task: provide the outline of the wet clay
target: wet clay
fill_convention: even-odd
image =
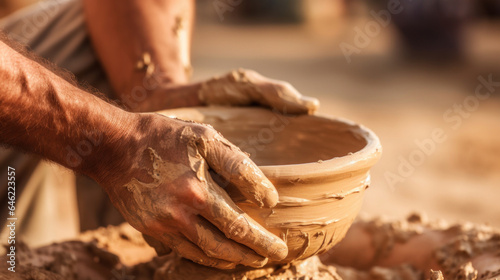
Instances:
[[[23,245],[18,246],[16,272],[12,273],[3,268],[0,272],[0,279],[23,280],[27,279],[44,280],[89,280],[130,279],[133,274],[134,279],[153,279],[154,272],[162,266],[164,261],[157,257],[153,249],[147,245],[140,233],[127,224],[123,224],[119,226],[111,226],[83,233],[80,237],[74,240],[53,244],[39,248],[33,249]],[[5,270],[8,274],[2,274]]]
[[[424,229],[424,224],[426,221],[426,217],[416,213],[411,215],[406,219],[400,220],[390,223],[387,222],[382,219],[374,219],[366,222],[365,230],[369,231],[372,238],[372,245],[375,250],[374,261],[375,262],[388,256],[394,248],[397,243],[405,243],[413,237],[419,234],[422,234]]]
[[[267,266],[263,268],[251,269],[243,267],[239,267],[233,270],[220,270],[208,267],[204,267],[185,260],[181,258],[174,258],[168,262],[155,273],[155,280],[175,280],[179,279],[202,280],[223,280],[246,279],[250,280],[257,279],[310,279],[333,280],[339,280],[343,279],[337,273],[335,267],[323,265],[317,257],[311,257],[306,260],[288,264],[283,266]]]
[[[429,234],[432,227],[447,238],[440,239],[433,251],[437,258],[449,262],[442,267],[424,267],[420,268],[416,265],[405,264],[402,260],[404,252],[398,252],[398,263],[390,266],[372,265],[361,270],[354,267],[358,265],[355,260],[349,264],[340,265],[332,262],[320,262],[316,256],[305,260],[283,265],[276,264],[257,269],[240,266],[233,270],[223,271],[196,264],[172,254],[160,258],[156,257],[154,252],[144,241],[140,233],[127,224],[109,227],[87,232],[77,239],[34,249],[19,245],[17,271],[13,274],[0,266],[0,279],[72,280],[77,279],[107,280],[112,279],[156,280],[171,279],[268,279],[272,280],[315,279],[369,280],[376,279],[406,280],[429,279],[433,280],[452,279],[493,279],[500,277],[500,272],[498,268],[500,255],[499,238],[500,231],[477,225],[466,224],[446,225],[442,223],[426,223],[423,233],[411,233],[407,243],[420,236]],[[370,219],[357,222],[353,227],[365,228],[366,223],[371,224],[369,231],[372,238],[375,234],[384,235],[392,223],[405,224],[407,220],[376,222],[383,229],[380,233],[374,225],[375,220]],[[362,248],[351,247],[339,257],[345,257],[349,254],[358,254],[358,259],[370,251],[370,245]],[[403,226],[393,231],[405,231]],[[435,247],[431,242],[423,247]],[[417,254],[414,249],[407,254]],[[0,260],[5,265],[5,255]],[[335,254],[335,249],[327,254]]]
[[[443,267],[443,271],[446,275],[450,275],[459,279],[488,279],[496,277],[500,277],[500,232],[488,226],[475,226],[472,224],[461,224],[449,228],[447,231],[454,236],[447,244],[436,251],[435,256],[439,264]],[[478,271],[485,271],[479,275]]]
[[[144,71],[146,73],[146,77],[148,77],[152,76],[155,71],[155,66],[153,62],[152,64],[152,61],[150,53],[146,52],[144,53],[143,53],[141,58],[140,59],[136,64],[136,70],[140,71]]]
[[[179,163],[172,163],[162,160],[153,148],[148,148],[152,163],[153,170],[148,172],[154,181],[150,183],[141,182],[134,177],[129,183],[123,186],[129,191],[132,192],[135,201],[137,205],[142,206],[144,211],[155,211],[152,209],[155,205],[146,200],[146,196],[142,193],[149,189],[158,187],[162,183],[168,183],[172,182],[187,172],[194,171],[198,174],[200,172],[192,166],[190,168],[183,164]]]
[[[425,279],[422,272],[407,264],[396,266],[390,268],[377,266],[373,266],[367,270],[357,270],[353,268],[341,266],[336,266],[337,273],[342,279],[355,280],[370,280],[377,279],[383,280],[387,279],[394,280],[420,280]]]
[[[197,108],[172,110],[161,112],[163,114],[210,124],[226,138],[246,152],[278,190],[280,198],[277,206],[271,209],[260,208],[229,188],[227,190],[239,208],[269,231],[287,242],[289,254],[281,263],[304,259],[326,251],[340,241],[355,218],[361,206],[364,192],[370,183],[369,170],[378,159],[381,152],[380,144],[376,136],[366,128],[347,121],[318,116],[305,115],[297,116],[284,116],[262,108],[236,108],[219,107],[215,108]]]
[[[324,263],[331,264],[352,265],[358,269],[371,270],[375,267],[395,267],[404,260],[411,263],[416,271],[432,279],[493,279],[500,275],[500,231],[487,226],[482,226],[465,223],[450,225],[444,221],[430,222],[418,214],[412,214],[406,220],[388,221],[382,218],[368,219],[361,219],[354,225],[345,241],[321,258]],[[343,270],[338,267],[338,274],[344,277]],[[412,279],[402,277],[390,279]]]

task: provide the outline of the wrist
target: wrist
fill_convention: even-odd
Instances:
[[[141,141],[140,124],[143,120],[140,114],[127,112],[118,108],[106,113],[111,117],[105,118],[108,120],[101,121],[96,129],[86,135],[85,139],[80,141],[80,146],[85,146],[93,148],[88,156],[81,152],[77,143],[74,156],[81,158],[81,172],[94,179],[104,187],[122,184],[121,179],[125,179],[122,174],[127,174],[133,165],[133,160],[137,151]]]
[[[199,83],[193,83],[189,84],[184,84],[180,85],[176,84],[162,84],[157,86],[153,89],[139,86],[133,89],[129,89],[127,94],[120,95],[122,105],[127,111],[136,112],[151,112],[174,108],[185,107],[200,106],[204,105],[201,101],[198,94],[201,84]]]
[[[159,64],[154,62],[148,53],[143,53],[144,57],[137,61],[135,68],[126,74],[120,74],[117,78],[112,79],[112,83],[123,107],[129,111],[138,112],[145,112],[163,109],[169,105],[171,99],[169,95],[170,89],[174,89],[186,84],[188,80],[184,72],[178,69]]]

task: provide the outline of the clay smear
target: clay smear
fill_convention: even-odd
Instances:
[[[189,172],[194,172],[200,182],[207,182],[206,177],[208,173],[208,168],[205,161],[199,152],[195,142],[198,137],[188,125],[182,129],[180,135],[181,140],[187,143],[188,154],[187,155],[189,166],[181,163],[173,163],[162,159],[158,153],[153,148],[149,147],[148,148],[152,165],[152,170],[148,171],[148,173],[154,181],[150,183],[142,182],[134,178],[128,183],[124,185],[126,189],[134,194],[134,198],[138,205],[147,205],[152,204],[144,200],[147,197],[143,194],[150,189],[156,188],[162,184],[166,184],[171,183],[177,179],[184,176]]]
[[[153,188],[157,188],[160,184],[172,182],[184,174],[190,171],[199,171],[193,166],[189,167],[179,163],[172,163],[167,161],[163,161],[153,148],[148,148],[150,155],[153,169],[147,173],[153,178],[153,182],[149,183],[141,182],[134,177],[129,183],[123,186],[129,191],[133,193],[134,199],[138,206],[147,207],[141,210],[148,210],[153,211],[152,204],[149,200],[146,201],[147,196],[143,193]]]
[[[136,67],[136,69],[140,71],[144,71],[146,73],[146,77],[148,77],[152,76],[155,71],[155,65],[152,61],[150,53],[146,52],[144,54],[143,52],[141,59],[137,62]]]
[[[233,105],[242,106],[251,104],[255,98],[262,94],[259,88],[248,80],[243,71],[233,71],[229,74],[221,77],[215,77],[203,83],[198,93],[199,99],[204,103],[208,105],[227,105],[225,106]]]

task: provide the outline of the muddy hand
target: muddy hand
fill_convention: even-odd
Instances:
[[[257,104],[277,110],[282,113],[295,114],[313,114],[319,107],[319,100],[301,95],[295,88],[288,83],[267,78],[259,74],[254,71],[239,69],[221,77],[216,77],[202,83],[198,94],[200,101],[207,105],[244,106],[253,104]]]
[[[137,130],[144,134],[132,148],[138,152],[130,158],[130,170],[124,171],[120,178],[120,183],[114,182],[114,187],[106,188],[113,203],[132,226],[144,233],[149,244],[153,245],[159,253],[168,253],[170,249],[182,256],[200,264],[221,268],[232,268],[237,264],[259,267],[267,263],[268,259],[279,260],[287,256],[287,248],[285,242],[272,234],[239,209],[223,189],[212,180],[209,170],[214,171],[233,186],[236,186],[247,199],[262,207],[274,207],[278,200],[278,194],[274,187],[247,155],[226,140],[210,126],[168,118],[157,114],[142,114],[140,124]]]

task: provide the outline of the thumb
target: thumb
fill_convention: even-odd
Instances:
[[[279,198],[278,193],[274,186],[265,176],[253,161],[243,152],[237,147],[224,138],[218,133],[214,131],[213,141],[201,141],[198,148],[201,154],[205,159],[210,167],[220,176],[226,181],[233,185],[248,199],[260,207],[274,207],[277,203]]]

